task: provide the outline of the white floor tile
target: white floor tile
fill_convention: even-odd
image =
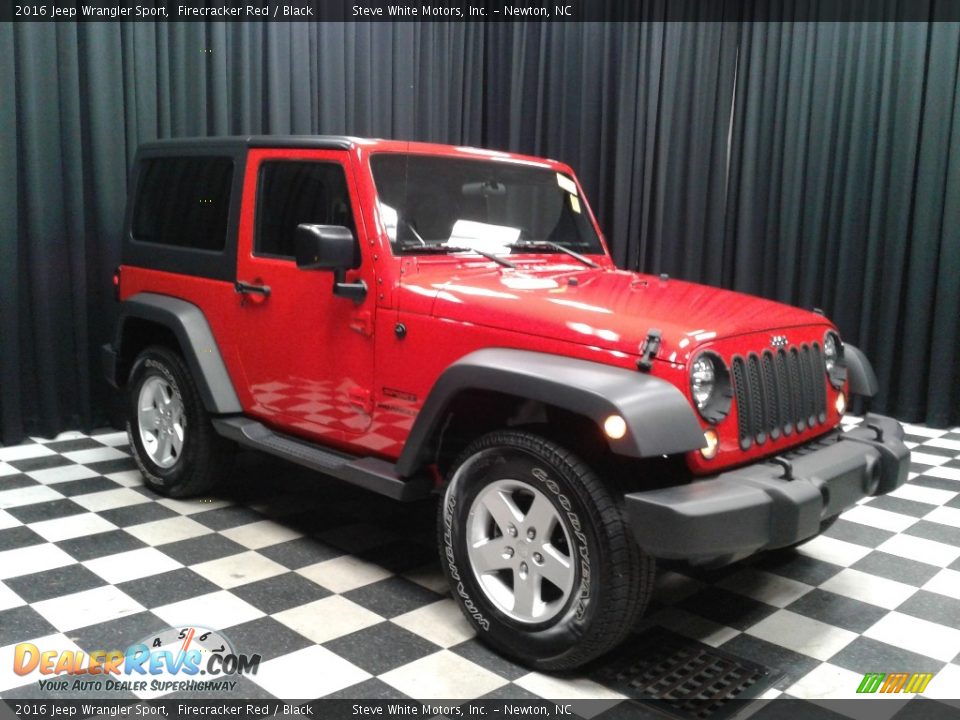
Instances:
[[[18,474],[19,472],[17,469],[6,463],[0,461],[0,477]]]
[[[379,679],[403,693],[417,700],[467,700],[489,693],[506,684],[506,680],[495,674],[456,654],[443,650],[383,674]]]
[[[54,545],[48,544],[42,544],[4,551],[0,552],[0,580],[44,571],[73,564],[76,562],[70,555]]]
[[[113,586],[105,586],[31,604],[32,608],[46,619],[59,630],[63,632],[106,622],[139,612],[145,609],[142,605]]]
[[[942,437],[940,437],[927,441],[925,445],[956,451],[960,455],[960,440],[955,440]]]
[[[193,571],[222,588],[227,589],[272,577],[288,572],[287,568],[256,552],[250,551],[190,566]]]
[[[821,699],[825,698],[838,699],[858,698],[857,689],[863,679],[863,673],[858,673],[827,663],[823,663],[815,668],[797,682],[785,690],[788,695],[803,699]]]
[[[0,491],[0,509],[18,507],[43,502],[55,501],[63,499],[62,495],[56,491],[44,485],[33,485],[35,486],[24,487],[8,490]]]
[[[949,627],[894,611],[886,615],[864,632],[864,636],[938,660],[948,661],[960,654],[960,631]]]
[[[868,505],[859,505],[843,513],[842,518],[845,520],[897,533],[901,532],[917,522],[917,518],[903,514],[872,507]]]
[[[154,575],[158,575],[182,567],[179,562],[152,547],[148,547],[89,560],[84,563],[87,568],[109,582],[115,584]]]
[[[0,611],[24,605],[25,601],[18,595],[7,587],[4,583],[0,582]]]
[[[933,467],[925,471],[923,475],[951,480],[960,481],[960,468],[937,466],[939,467]]]
[[[445,648],[450,647],[473,637],[476,633],[453,600],[444,599],[393,618],[392,622]]]
[[[960,695],[960,666],[951,663],[945,666],[936,672],[922,694],[923,697],[946,700],[956,700]]]
[[[0,461],[7,462],[50,456],[56,453],[42,444],[36,443],[28,443],[28,444],[5,447],[0,447]]]
[[[142,486],[144,483],[143,477],[139,470],[130,470],[104,475],[109,479],[124,487],[129,488]]]
[[[182,515],[189,515],[201,512],[229,507],[233,504],[229,502],[221,500],[214,500],[206,498],[197,498],[184,500],[169,498],[159,498],[156,502]]]
[[[916,592],[917,588],[903,583],[848,568],[836,574],[821,585],[821,589],[891,610],[897,607],[905,601]]]
[[[21,525],[20,521],[15,518],[8,513],[0,509],[0,530],[7,529],[13,527],[17,527]]]
[[[931,454],[920,451],[912,451],[910,459],[912,462],[924,465],[935,466],[941,465],[950,460],[948,456],[936,454]]]
[[[120,431],[117,432],[92,436],[96,441],[105,445],[112,447],[129,444],[129,437],[126,432]]]
[[[949,569],[942,569],[923,586],[924,590],[937,593],[960,600],[960,572]]]
[[[826,661],[858,637],[855,633],[785,610],[779,610],[761,621],[747,630],[748,634],[789,649],[822,660]]]
[[[934,541],[909,535],[895,535],[880,545],[877,550],[941,567],[945,567],[955,561],[960,555],[960,548]]]
[[[337,593],[342,593],[389,577],[391,573],[382,567],[349,555],[345,555],[302,568],[296,572],[301,575],[330,590]]]
[[[258,549],[302,537],[302,533],[271,520],[265,520],[220,531],[222,535],[250,549]]]
[[[826,562],[847,567],[853,564],[871,552],[871,548],[825,536],[820,535],[801,545],[796,552]]]
[[[96,472],[82,465],[71,464],[63,466],[28,472],[26,474],[33,479],[43,484],[49,484],[89,478],[99,476]]]
[[[960,508],[946,507],[937,507],[929,513],[922,519],[939,523],[956,528],[960,528]]]
[[[186,625],[193,625],[212,628],[226,628],[265,616],[263,612],[236,596],[226,591],[218,591],[155,608],[151,611],[171,626]]]
[[[450,591],[448,582],[438,566],[434,562],[419,568],[403,573],[403,577],[425,588],[441,595],[447,595]]]
[[[717,586],[731,591],[777,607],[785,607],[814,588],[810,585],[750,567],[746,567],[721,581]]]
[[[126,532],[149,545],[156,546],[188,539],[211,533],[211,529],[187,517],[177,516],[156,521],[141,524],[125,528]]]
[[[945,490],[921,486],[907,483],[888,494],[889,496],[911,501],[925,503],[938,506],[948,502],[957,495],[956,491]]]
[[[947,433],[948,431],[944,429],[930,428],[925,426],[906,423],[902,423],[905,431],[907,434],[920,436],[930,438],[937,438]]]
[[[116,489],[76,496],[72,498],[74,502],[93,512],[97,512],[150,502],[150,498],[129,488]]]
[[[586,705],[574,705],[573,712],[584,717],[591,717],[605,711],[604,705],[596,700],[609,700],[612,706],[624,698],[621,694],[585,678],[570,679],[533,672],[514,681],[516,685],[547,700],[556,701],[567,701],[586,700],[593,701]]]
[[[49,542],[54,542],[116,530],[117,526],[97,514],[88,512],[61,518],[54,519],[31,524],[30,528]]]
[[[102,447],[63,453],[63,457],[80,464],[99,462],[122,459],[130,456],[126,453],[111,447]]]
[[[250,675],[249,679],[280,699],[312,699],[333,693],[373,677],[367,672],[349,662],[343,658],[320,646],[310,646],[261,664],[256,675]],[[309,673],[309,683],[304,681],[305,668]]]
[[[339,595],[333,595],[311,603],[273,614],[274,619],[315,642],[322,643],[371,626],[383,621],[382,617]]]

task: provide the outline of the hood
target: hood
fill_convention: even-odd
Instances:
[[[703,343],[744,334],[801,326],[830,325],[821,315],[749,295],[688,282],[606,268],[592,269],[580,264],[554,260],[520,264],[517,270],[500,267],[484,261],[443,262],[433,259],[417,263],[415,271],[406,273],[400,291],[400,308],[441,318],[624,352],[635,356],[651,327],[661,330],[662,336],[659,358],[683,363],[688,353]]]

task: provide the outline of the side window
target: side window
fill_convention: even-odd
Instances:
[[[150,158],[142,162],[136,194],[132,233],[135,240],[183,248],[217,251],[222,251],[225,247],[228,223],[233,162],[231,158],[190,156]]]
[[[255,254],[287,258],[294,258],[294,238],[296,227],[303,223],[347,226],[356,235],[344,170],[341,165],[331,162],[276,161],[264,163],[260,168],[257,213],[257,225],[254,248]]]

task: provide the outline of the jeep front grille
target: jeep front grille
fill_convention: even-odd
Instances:
[[[819,343],[805,344],[799,346],[764,351],[760,354],[751,353],[746,356],[735,356],[732,361],[733,381],[738,417],[739,444],[745,450],[755,444],[762,445],[769,439],[775,440],[782,436],[789,436],[794,432],[802,432],[826,421],[826,399],[824,359]]]

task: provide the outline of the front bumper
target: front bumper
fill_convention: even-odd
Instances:
[[[625,495],[626,505],[638,545],[654,557],[705,562],[732,561],[760,550],[786,547],[818,534],[822,522],[852,506],[862,497],[885,494],[906,482],[910,454],[903,442],[903,427],[894,419],[869,413],[861,425],[849,432],[836,431],[772,460],[766,460],[684,485]]]

